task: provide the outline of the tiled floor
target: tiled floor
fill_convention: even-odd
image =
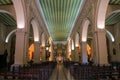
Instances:
[[[63,64],[57,64],[56,68],[54,69],[52,74],[49,80],[74,80],[74,79],[70,74],[70,70],[64,67]]]

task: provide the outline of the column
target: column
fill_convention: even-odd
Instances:
[[[25,54],[24,55],[25,57],[24,64],[27,64],[29,60],[29,33],[25,33],[25,45],[24,43],[25,47],[24,50]]]
[[[46,49],[47,48],[43,47],[42,54],[42,62],[46,62]]]
[[[15,56],[14,60],[15,58],[15,63],[13,64],[21,65],[25,64],[25,59],[26,61],[25,57],[26,53],[25,51],[26,47],[25,49],[25,42],[26,44],[25,39],[26,35],[25,37],[25,31],[22,29],[18,29],[16,33],[16,41],[15,52]]]
[[[49,52],[50,52],[50,54],[49,61],[53,61],[54,54],[53,53],[53,45],[51,44]]]
[[[74,61],[75,61],[75,50],[71,50],[71,60]]]
[[[79,62],[79,47],[75,47],[74,58],[75,56],[75,62]]]
[[[11,47],[10,43],[7,43],[7,48],[8,54],[7,59],[7,63],[10,63],[10,45]]]
[[[95,45],[95,49],[94,56],[95,54],[94,59],[95,59],[94,62],[96,65],[108,65],[108,56],[107,49],[106,38],[106,34],[105,30],[99,30],[94,33],[94,37],[95,41],[94,40]]]
[[[34,63],[40,63],[40,43],[38,42],[34,42],[34,56],[33,57]]]
[[[82,42],[82,46],[80,47],[82,47],[81,60],[82,64],[87,64],[88,62],[88,57],[86,47],[86,42]]]
[[[43,48],[44,47],[40,46],[40,63],[42,60],[42,56]]]

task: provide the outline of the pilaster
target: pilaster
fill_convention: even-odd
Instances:
[[[79,51],[78,47],[75,47],[75,50],[73,54],[74,54],[74,56],[75,62],[79,62]]]
[[[81,45],[82,49],[81,57],[82,61],[82,64],[84,64],[88,63],[88,58],[86,46],[87,46],[86,43],[87,42],[82,42],[82,47]]]
[[[75,61],[75,50],[71,50],[71,60],[74,61]]]

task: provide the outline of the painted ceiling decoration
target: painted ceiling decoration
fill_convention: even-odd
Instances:
[[[0,6],[3,5],[11,5],[12,4],[12,0],[0,0]]]
[[[66,41],[70,33],[72,28],[73,28],[75,22],[81,7],[81,5],[83,1],[84,0],[39,0],[41,7],[41,8],[45,22],[47,26],[47,28],[51,36],[53,41]]]

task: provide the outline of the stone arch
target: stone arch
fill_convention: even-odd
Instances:
[[[111,33],[107,32],[108,34],[107,35],[107,39],[106,37],[107,41],[106,39],[107,43],[107,46],[108,60],[110,64],[113,62],[120,62],[119,58],[120,56],[119,54],[120,50],[119,48],[120,46],[119,36],[120,32],[119,24],[120,26],[119,16],[116,16],[120,14],[120,9],[115,9],[117,10],[113,10],[107,15],[106,20],[106,25],[108,29]],[[112,27],[114,30],[111,31],[109,28],[110,27]],[[112,33],[114,36],[114,37],[113,39]],[[114,38],[115,38],[116,41],[114,41]]]
[[[86,18],[83,22],[82,28],[82,32],[81,36],[82,34],[81,39],[82,39],[81,48],[81,52],[82,50],[81,55],[82,64],[88,63],[88,56],[86,47],[87,45],[87,40],[88,28],[90,24],[90,21]]]
[[[114,51],[116,51],[114,47],[115,38],[114,37],[110,31],[106,30],[106,41],[107,47],[108,59],[109,64],[112,60],[113,58]]]
[[[11,0],[13,1],[14,9],[15,7],[16,16],[17,24],[17,28],[22,29],[25,27],[25,17],[23,4],[22,0]]]
[[[108,39],[110,39],[113,43],[115,40],[115,39],[111,32],[107,30],[106,31],[107,35]]]
[[[106,13],[107,11],[109,0],[98,0],[96,7],[96,11],[95,16],[96,14],[95,19],[95,28],[94,26],[95,33],[93,33],[94,35],[93,36],[94,44],[93,57],[94,55],[93,60],[94,64],[99,65],[107,65],[108,63],[108,57],[107,50],[106,39],[105,24]],[[104,41],[101,41],[102,40]]]
[[[90,24],[90,21],[87,19],[86,18],[83,22],[83,26],[82,33],[82,42],[86,42],[87,40],[87,36],[88,28]]]
[[[14,39],[15,36],[15,33],[17,31],[17,29],[12,30],[7,36],[5,40],[5,41],[7,45],[7,52],[8,52],[8,57],[7,57],[7,61],[8,63],[13,63],[14,62],[14,48],[13,48],[13,44],[12,43],[15,41],[13,39]],[[13,40],[13,41],[12,40]]]
[[[98,7],[97,20],[97,28],[100,29],[104,29],[105,27],[105,20],[106,16],[105,18],[107,9],[109,1],[110,0],[98,0],[100,1]]]
[[[38,23],[36,19],[33,19],[31,22],[33,30],[34,37],[34,41],[38,41],[39,43],[39,28],[37,27],[39,27]]]
[[[14,20],[14,16],[9,12],[5,10],[0,10],[0,13],[4,13],[10,15]],[[6,38],[5,40],[6,44],[12,34],[13,32],[14,34],[14,30],[10,32]]]
[[[10,33],[6,34],[5,32],[4,36],[3,34],[0,34],[3,35],[3,41],[2,43],[5,44],[3,46],[1,45],[3,48],[1,50],[5,51],[3,52],[7,51],[8,54],[6,58],[7,62],[8,63],[13,64],[14,60],[15,46],[15,37],[16,39],[15,35],[12,34],[16,31],[16,28],[15,31],[13,29],[11,32],[8,30]],[[1,8],[0,13],[9,15],[10,17],[11,18],[15,20],[15,18],[12,14],[12,13],[6,10],[2,10]],[[2,32],[0,33],[4,33],[4,31],[7,31],[7,28],[5,25],[6,29],[6,30],[2,30]],[[9,44],[8,42],[9,40]],[[2,23],[1,22],[1,24],[2,24]],[[3,25],[4,25],[4,24],[3,23]],[[5,29],[5,28],[4,27],[4,29]]]
[[[7,36],[5,40],[6,43],[8,43],[10,39],[11,35],[15,33],[17,29],[15,29],[11,31]]]
[[[29,53],[29,58],[30,60],[34,60],[34,55],[36,54],[33,54],[37,52],[35,51],[39,49],[36,49],[35,45],[36,47],[36,45],[37,43],[38,45],[37,44],[38,47],[40,46],[38,46],[39,44],[39,29],[39,25],[36,19],[32,19],[31,21],[31,25],[33,26],[31,26],[33,30],[34,43],[32,43],[29,47],[29,51],[28,55]],[[40,51],[41,50],[39,50],[39,51]]]
[[[4,10],[0,10],[0,13],[6,13],[12,16],[13,18],[13,15],[9,12]]]

